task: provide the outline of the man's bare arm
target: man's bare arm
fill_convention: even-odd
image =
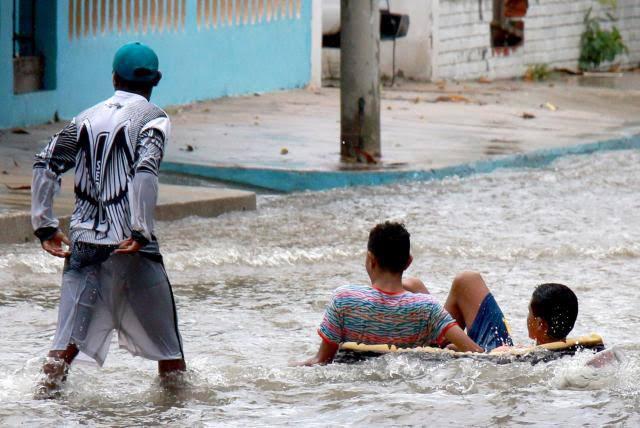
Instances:
[[[339,346],[326,340],[322,340],[317,353],[314,357],[302,362],[296,363],[293,365],[305,366],[309,366],[321,364],[321,365],[326,364],[331,362],[335,356],[339,348]]]
[[[478,345],[466,335],[464,331],[458,326],[454,325],[453,327],[449,328],[445,334],[447,341],[453,344],[458,351],[463,352],[484,352],[484,349]]]

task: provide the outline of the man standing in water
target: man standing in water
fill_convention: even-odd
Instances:
[[[70,364],[80,352],[103,364],[107,354],[113,331],[118,330],[119,345],[134,355],[157,361],[160,377],[186,369],[172,291],[163,265],[158,243],[153,233],[154,217],[158,188],[158,171],[170,133],[170,120],[165,112],[149,101],[153,89],[163,77],[158,70],[158,57],[151,48],[137,42],[124,45],[117,52],[113,61],[113,80],[115,95],[79,114],[59,133],[52,137],[45,149],[37,156],[34,164],[32,190],[32,224],[44,250],[57,257],[65,258],[57,327],[53,345],[43,368],[44,378],[39,392],[46,396],[57,389],[65,378]],[[74,167],[76,203],[71,220],[69,239],[59,228],[59,223],[52,210],[54,195],[59,189],[61,174]],[[67,251],[62,244],[70,245]]]

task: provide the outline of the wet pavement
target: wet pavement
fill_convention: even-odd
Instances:
[[[489,157],[585,143],[640,134],[640,73],[631,72],[619,77],[577,77],[564,75],[542,83],[533,83],[511,80],[483,83],[475,82],[401,83],[392,88],[384,88],[382,95],[382,163],[374,167],[380,169],[397,168],[415,170],[445,167],[479,160]],[[181,107],[173,111],[174,142],[168,150],[167,161],[221,167],[270,168],[303,171],[313,170],[336,171],[343,169],[339,162],[339,89],[326,87],[318,91],[293,91],[256,96],[224,99]]]

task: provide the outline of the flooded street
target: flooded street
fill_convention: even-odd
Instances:
[[[0,425],[78,425],[267,426],[289,424],[298,426],[415,424],[493,426],[527,425],[598,426],[607,425],[638,426],[640,422],[640,341],[637,336],[640,264],[640,152],[625,151],[561,159],[543,170],[505,170],[464,179],[286,195],[259,195],[257,212],[234,213],[211,219],[194,218],[158,225],[158,236],[175,293],[189,371],[187,387],[167,393],[157,382],[154,363],[130,356],[114,344],[103,369],[81,363],[74,364],[61,399],[44,401],[32,400],[35,382],[54,333],[62,262],[44,253],[36,244],[0,246],[0,344]],[[481,272],[509,320],[517,343],[531,344],[526,333],[527,303],[536,284],[555,281],[569,285],[577,294],[581,310],[572,336],[597,332],[608,346],[616,346],[624,357],[622,364],[597,371],[583,366],[590,353],[534,366],[521,362],[503,365],[469,359],[430,361],[417,355],[391,355],[351,365],[337,364],[321,367],[289,367],[289,363],[313,355],[320,340],[315,331],[333,289],[341,285],[367,282],[364,262],[368,230],[383,219],[403,220],[411,234],[414,262],[407,274],[420,277],[442,302],[456,273],[471,269]]]

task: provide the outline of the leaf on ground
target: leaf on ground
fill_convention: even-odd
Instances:
[[[26,190],[31,190],[31,186],[30,184],[20,185],[13,185],[5,184],[6,188],[13,191]]]
[[[438,96],[435,100],[435,102],[453,102],[460,103],[458,102],[470,103],[471,101],[467,98],[461,95],[444,95],[442,96]]]

